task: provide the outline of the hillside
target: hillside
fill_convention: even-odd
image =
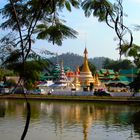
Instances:
[[[74,70],[78,67],[76,66],[81,66],[83,63],[83,56],[78,55],[73,53],[65,53],[67,54],[62,54],[56,57],[51,57],[50,59],[51,63],[52,61],[55,65],[58,60],[59,64],[63,59],[64,65],[64,66],[68,66],[73,70]],[[96,57],[94,58],[90,58],[89,61],[90,62],[96,66],[96,69],[101,69],[103,66],[103,64],[106,59],[105,57]]]

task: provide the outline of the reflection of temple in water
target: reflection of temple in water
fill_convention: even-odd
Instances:
[[[124,121],[124,116],[125,118],[126,123],[127,121],[126,119],[130,117],[131,114],[126,113],[132,110],[130,109],[129,111],[127,106],[122,108],[121,105],[116,106],[108,105],[92,104],[84,104],[70,103],[55,103],[51,105],[52,108],[51,108],[44,104],[44,108],[46,109],[46,112],[51,110],[51,116],[50,114],[51,119],[54,119],[54,122],[56,126],[56,133],[63,134],[65,128],[75,126],[75,124],[80,125],[82,125],[83,139],[84,140],[88,140],[88,137],[92,130],[92,128],[94,124],[96,121],[101,121],[99,122],[104,124],[108,129],[109,123],[117,124],[116,125]],[[111,121],[111,122],[109,121],[110,119]],[[112,113],[113,111],[113,115]],[[59,133],[58,131],[59,129]]]
[[[45,108],[46,111],[51,113],[52,113],[50,117],[54,119],[56,129],[56,133],[58,133],[58,129],[62,135],[63,131],[63,130],[66,126],[70,126],[69,127],[75,124],[75,123],[80,125],[81,124],[83,128],[82,133],[83,131],[83,140],[88,140],[88,136],[89,130],[92,126],[95,120],[102,118],[102,116],[104,116],[105,111],[101,109],[99,111],[95,111],[95,107],[94,106],[79,104],[74,103],[74,104],[65,103],[59,104],[61,103],[56,103],[51,105],[52,109],[48,106],[44,104],[44,107],[41,109]],[[50,111],[51,109],[51,112]]]
[[[56,135],[60,137],[60,138],[64,136],[66,131],[71,131],[72,137],[74,134],[74,136],[79,138],[80,137],[75,134],[78,130],[81,134],[82,132],[81,139],[84,140],[88,140],[92,133],[93,136],[93,126],[96,125],[96,122],[100,121],[100,124],[107,128],[108,128],[110,124],[116,125],[120,124],[123,125],[123,123],[128,126],[127,122],[129,122],[129,119],[132,114],[131,113],[132,111],[135,112],[137,111],[137,108],[128,107],[128,105],[122,105],[124,106],[118,104],[116,105],[108,105],[99,103],[95,103],[79,102],[80,103],[72,102],[58,102],[46,101],[42,102],[38,101],[34,102],[35,101],[31,102],[31,112],[32,110],[31,117],[31,123],[36,121],[40,121],[38,122],[41,123],[41,127],[43,127],[43,129],[48,125],[50,125],[53,129]],[[3,115],[3,111],[11,116],[13,115],[15,117],[19,115],[20,114],[25,114],[26,109],[23,101],[17,102],[19,101],[14,101],[12,102],[10,101],[6,103],[4,101],[4,107],[2,112],[1,112]],[[133,122],[132,123],[133,125],[138,134],[140,134],[139,125]],[[3,104],[0,103],[0,109],[2,108]]]

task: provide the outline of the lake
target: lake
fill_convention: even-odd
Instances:
[[[139,104],[125,104],[111,103],[95,102],[97,103],[91,102],[76,102],[68,101],[64,102],[60,101],[30,101],[31,107],[31,119],[28,132],[26,136],[25,140],[140,140],[140,109]],[[22,100],[0,100],[0,140],[20,140],[24,127],[26,119],[26,103]]]

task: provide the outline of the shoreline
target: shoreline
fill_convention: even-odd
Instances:
[[[27,99],[30,100],[54,100],[69,101],[82,101],[103,102],[114,102],[135,103],[140,103],[140,97],[134,97],[130,96],[132,97],[126,96],[76,96],[72,95],[74,96],[57,95],[26,95]],[[0,100],[3,99],[25,99],[24,95],[22,94],[11,94],[9,95],[3,94],[0,95]]]

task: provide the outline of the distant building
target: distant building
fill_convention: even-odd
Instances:
[[[119,75],[122,76],[126,76],[128,78],[129,82],[133,82],[134,80],[137,76],[140,71],[140,69],[134,68],[130,69],[124,69],[119,71]]]
[[[117,75],[118,77],[118,73],[111,69],[100,69],[102,70],[98,70],[97,73],[99,77],[99,78],[102,82],[106,82],[110,80],[112,80],[116,78]]]
[[[131,73],[130,70],[122,70],[119,72],[115,72],[114,70],[110,69],[102,69],[98,71],[97,72],[97,73],[99,77],[100,80],[107,85],[114,85],[114,86],[118,84],[126,85],[127,86],[131,81],[132,83],[132,74],[129,74]],[[135,73],[132,73],[134,74],[133,77],[133,78],[136,77],[136,70]]]
[[[61,71],[61,66],[58,64],[56,64],[52,70],[51,69],[50,73],[46,72],[47,73],[41,73],[40,77],[40,81],[46,81],[50,80],[55,81],[60,77]],[[74,72],[69,68],[71,67],[64,67],[64,72],[68,78],[69,80],[69,78],[73,78],[74,76]]]

